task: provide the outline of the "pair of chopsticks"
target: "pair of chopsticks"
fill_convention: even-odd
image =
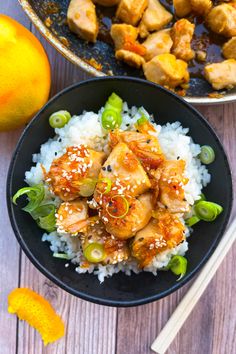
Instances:
[[[174,312],[152,345],[151,348],[153,351],[159,354],[164,354],[174,339],[193,309],[215,274],[223,260],[226,255],[230,249],[236,239],[236,217],[231,225],[227,230],[213,254],[187,293],[179,304]]]

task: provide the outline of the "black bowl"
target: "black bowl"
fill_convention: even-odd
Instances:
[[[107,77],[89,80],[67,88],[49,101],[30,123],[25,130],[17,146],[10,165],[7,183],[7,199],[10,218],[17,239],[26,254],[35,266],[48,278],[67,291],[81,298],[100,304],[115,306],[133,306],[147,303],[161,298],[178,289],[190,280],[209,258],[222,236],[228,222],[232,205],[232,180],[228,161],[222,145],[213,130],[202,116],[192,107],[180,98],[161,87],[143,80],[123,77]],[[180,121],[183,126],[190,128],[190,134],[196,143],[211,145],[216,152],[216,160],[208,167],[213,179],[204,192],[209,200],[215,201],[223,206],[224,212],[212,223],[201,222],[194,227],[194,231],[189,239],[188,264],[188,272],[182,280],[176,283],[176,277],[170,272],[159,272],[157,277],[145,272],[129,277],[121,273],[117,274],[100,284],[95,275],[88,274],[82,275],[75,272],[73,264],[65,268],[66,261],[53,258],[48,244],[41,241],[42,231],[27,213],[11,203],[11,197],[23,184],[25,171],[29,169],[32,164],[32,154],[38,152],[41,144],[54,135],[53,129],[48,125],[48,117],[57,110],[64,109],[78,115],[84,110],[98,111],[112,91],[120,95],[129,105],[144,106],[149,112],[153,114],[157,122],[161,124],[168,122]]]

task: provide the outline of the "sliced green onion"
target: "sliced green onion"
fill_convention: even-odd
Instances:
[[[200,152],[199,157],[202,163],[207,164],[208,164],[212,163],[215,159],[215,153],[212,147],[207,145],[205,145],[201,147],[201,154]]]
[[[52,128],[61,128],[65,126],[69,121],[71,118],[71,116],[69,112],[64,110],[60,110],[60,111],[53,113],[49,118],[49,123]]]
[[[146,118],[146,116],[140,109],[141,117],[137,120],[137,124],[140,125],[142,125],[148,121],[149,120],[147,116]]]
[[[223,208],[218,204],[211,202],[203,201],[201,201],[195,205],[194,209],[197,217],[202,220],[210,222],[215,220],[218,215],[223,211]]]
[[[55,205],[51,204],[46,204],[38,207],[31,212],[31,216],[35,219],[39,227],[47,231],[47,232],[51,232],[55,230],[56,228],[56,219],[55,214],[56,210]]]
[[[122,118],[121,111],[122,113],[123,102],[121,98],[113,92],[112,94],[108,99],[104,107],[104,112],[103,110],[101,121],[103,129],[110,130],[117,128],[119,128],[122,122]]]
[[[113,92],[108,99],[107,103],[116,108],[120,110],[121,111],[123,107],[123,101],[117,94]]]
[[[98,243],[91,243],[85,248],[84,253],[83,251],[85,257],[89,262],[96,263],[102,262],[106,257],[106,254],[103,245]]]
[[[185,257],[178,255],[176,255],[172,257],[167,267],[169,269],[176,275],[180,275],[180,276],[177,281],[178,281],[183,278],[186,273],[187,267],[187,260]]]
[[[63,259],[69,260],[70,258],[71,260],[70,256],[64,253],[53,253],[53,257]]]
[[[94,192],[96,186],[97,180],[98,179],[92,178],[84,178],[84,179],[80,181],[79,188],[80,188],[79,193],[82,197],[87,197],[91,196]]]
[[[122,218],[126,216],[129,210],[129,204],[127,200],[123,195],[119,195],[117,194],[111,198],[111,200],[108,204],[106,208],[106,210],[110,217],[115,218]]]
[[[100,178],[98,182],[106,183],[106,187],[105,191],[100,194],[106,194],[110,192],[111,191],[112,183],[111,179],[107,178]]]
[[[118,112],[113,109],[107,109],[105,108],[102,114],[101,123],[102,121],[102,127],[106,130],[111,130],[117,128],[121,125],[121,113]]]
[[[13,197],[12,200],[14,204],[17,204],[17,202],[16,202],[19,197],[23,195],[27,195],[29,201],[27,205],[23,208],[21,208],[25,211],[30,213],[32,211],[39,206],[42,201],[43,201],[45,194],[44,186],[41,184],[37,185],[33,186],[35,187],[25,187],[18,190]]]
[[[196,216],[195,215],[185,220],[185,224],[189,227],[191,227],[200,221],[200,219]]]

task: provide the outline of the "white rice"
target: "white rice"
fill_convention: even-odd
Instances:
[[[34,185],[43,182],[43,175],[41,164],[48,171],[53,160],[66,152],[66,148],[73,145],[82,144],[86,145],[99,151],[108,151],[107,138],[107,134],[102,128],[100,122],[103,107],[98,114],[91,112],[84,112],[79,116],[74,116],[65,127],[59,129],[55,129],[56,136],[42,145],[39,153],[33,155],[33,161],[36,165],[25,173],[25,180],[30,185]],[[167,159],[182,159],[186,161],[186,166],[185,175],[190,181],[184,186],[186,199],[191,206],[199,197],[203,188],[209,183],[211,178],[206,168],[197,157],[200,152],[200,146],[192,141],[192,138],[187,135],[189,130],[188,128],[183,128],[178,121],[172,124],[168,123],[162,126],[153,123],[156,129],[158,138],[162,149]],[[80,263],[82,260],[82,252],[79,238],[70,236],[69,234],[61,234],[57,232],[43,235],[42,241],[49,241],[51,251],[57,253],[62,252],[67,254],[72,263],[76,265],[75,270],[79,273],[93,273],[97,275],[100,282],[103,282],[105,277],[111,276],[115,273],[121,271],[130,276],[132,272],[137,273],[140,271],[135,261],[122,262],[116,265],[92,265],[88,268],[81,267]],[[188,249],[188,242],[186,240],[176,247],[158,254],[150,265],[143,270],[150,272],[156,275],[157,271],[165,267],[173,255],[184,255]],[[132,130],[135,122],[141,116],[140,109],[148,116],[149,114],[143,107],[138,110],[136,106],[129,109],[127,103],[124,103],[122,116],[123,120],[121,129]],[[60,203],[58,198],[51,196],[56,205]],[[189,231],[186,227],[185,235],[189,236]]]

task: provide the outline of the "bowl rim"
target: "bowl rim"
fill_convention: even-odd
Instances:
[[[36,268],[45,276],[55,284],[64,290],[73,295],[80,298],[97,304],[116,307],[127,307],[143,305],[155,301],[159,300],[169,295],[183,286],[192,279],[205,264],[208,260],[218,245],[222,237],[230,218],[234,198],[233,191],[232,173],[227,155],[221,142],[218,136],[204,116],[182,98],[170,91],[149,81],[138,78],[119,76],[114,76],[110,77],[106,76],[104,77],[96,78],[92,78],[84,81],[78,82],[65,88],[54,96],[43,106],[26,127],[22,133],[18,141],[14,151],[12,157],[8,170],[6,188],[6,196],[8,212],[13,231],[18,242],[26,255]],[[174,97],[175,100],[179,100],[185,107],[193,112],[213,135],[219,147],[225,161],[227,171],[230,181],[230,197],[227,214],[225,216],[225,221],[220,225],[218,235],[213,244],[209,249],[205,256],[199,264],[179,282],[175,282],[169,289],[157,294],[136,300],[130,300],[122,301],[106,299],[91,295],[85,293],[70,287],[46,269],[34,255],[30,251],[19,230],[13,209],[13,205],[11,200],[12,196],[12,189],[13,171],[16,159],[26,136],[34,124],[39,120],[42,113],[45,110],[55,101],[66,93],[68,93],[76,88],[90,84],[98,81],[102,82],[107,80],[111,81],[115,80],[128,82],[133,81],[160,89],[170,96]]]
[[[108,76],[103,72],[98,70],[75,54],[59,40],[41,20],[33,9],[28,0],[18,0],[24,11],[28,17],[32,22],[47,41],[59,52],[67,59],[72,63],[76,65],[90,74],[96,77]],[[222,97],[217,98],[213,98],[205,96],[185,96],[184,100],[191,104],[202,105],[210,105],[223,104],[236,101],[236,92],[230,93],[230,92]]]

